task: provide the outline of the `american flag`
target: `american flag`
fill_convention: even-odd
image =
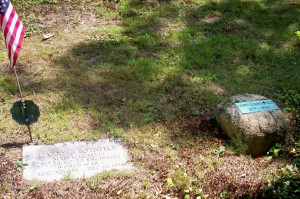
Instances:
[[[23,25],[18,16],[10,1],[11,0],[0,0],[0,22],[4,35],[5,42],[7,49],[11,67],[14,67],[16,63],[18,55],[20,51],[25,31]]]

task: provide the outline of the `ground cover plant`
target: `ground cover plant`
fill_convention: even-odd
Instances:
[[[24,95],[28,99],[35,101],[40,106],[41,114],[39,121],[32,126],[34,144],[50,144],[68,141],[98,140],[104,138],[119,138],[128,149],[131,162],[136,166],[134,171],[120,172],[114,171],[100,174],[88,179],[67,179],[58,182],[48,183],[22,180],[22,169],[25,165],[21,161],[21,149],[29,140],[26,127],[17,125],[11,118],[10,109],[19,96],[13,73],[9,68],[4,42],[0,47],[0,179],[0,196],[6,198],[178,198],[263,198],[292,197],[299,194],[299,161],[300,147],[299,143],[300,59],[300,41],[297,33],[300,28],[300,1],[254,0],[170,0],[78,0],[74,1],[60,0],[14,0],[13,3],[26,28],[26,36],[17,66]],[[243,93],[254,93],[272,98],[284,110],[289,126],[289,135],[285,143],[276,146],[265,156],[254,158],[240,154],[238,150],[217,127],[214,118],[214,110],[217,104],[227,97]],[[47,39],[42,36],[50,33],[55,36]]]

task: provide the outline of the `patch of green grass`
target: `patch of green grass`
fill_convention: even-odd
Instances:
[[[18,171],[22,171],[24,168],[24,167],[28,165],[28,164],[25,163],[21,161],[20,161],[16,163],[16,168]]]
[[[59,0],[30,0],[26,1],[20,0],[14,0],[13,3],[16,7],[30,7],[45,3],[57,3],[61,1]]]
[[[11,184],[8,183],[10,182],[4,182],[2,186],[1,187],[1,191],[5,192],[9,192],[11,188]]]
[[[40,58],[46,60],[50,60],[56,53],[57,55],[57,51],[52,49],[44,48],[42,48],[37,54]]]
[[[102,124],[103,129],[107,132],[108,132],[109,136],[109,137],[118,138],[125,139],[127,137],[126,133],[124,129],[119,127],[114,123],[106,123]]]
[[[91,179],[90,179],[88,183],[91,188],[91,189],[95,190],[99,187],[101,180],[104,180],[117,174],[115,173],[117,172],[111,171],[105,171],[96,175]]]
[[[41,32],[41,28],[37,23],[40,19],[40,13],[36,11],[36,8],[39,8],[41,4],[41,2],[37,1],[14,1],[13,4],[25,28],[25,37],[29,37],[33,35]],[[24,11],[27,10],[31,12],[28,14]]]
[[[39,185],[37,182],[31,182],[30,186],[29,184],[27,188],[29,192],[31,192],[37,189],[38,189]]]
[[[229,150],[227,151],[232,153],[235,154],[239,154],[240,152],[240,148],[233,143],[232,141],[228,141],[226,144],[226,149]]]
[[[169,174],[167,175],[169,176],[166,180],[165,185],[167,189],[175,189],[176,192],[184,192],[184,191],[189,189],[191,185],[193,180],[187,173],[187,168],[185,165],[179,164],[178,164],[174,170],[170,170]]]
[[[10,75],[4,75],[0,76],[0,90],[2,94],[14,94],[17,88],[16,84]]]
[[[98,17],[102,17],[107,20],[113,20],[119,18],[119,16],[117,10],[119,6],[118,2],[116,1],[88,1],[92,4],[89,4],[90,6],[91,7],[87,9],[89,9],[95,13]],[[80,3],[82,3],[81,1]]]
[[[38,2],[43,3],[56,3],[60,1],[58,0],[38,0]]]

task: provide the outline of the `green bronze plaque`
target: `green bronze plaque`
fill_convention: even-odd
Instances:
[[[39,107],[32,101],[30,100],[21,100],[14,103],[13,106],[10,111],[12,115],[12,117],[18,124],[23,125],[30,125],[38,121],[38,118],[40,115]]]

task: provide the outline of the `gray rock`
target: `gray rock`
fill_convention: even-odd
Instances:
[[[238,95],[231,97],[227,100],[219,104],[216,111],[216,118],[219,125],[222,129],[232,140],[237,146],[239,146],[242,152],[253,156],[257,156],[265,154],[269,150],[277,143],[282,142],[285,138],[287,131],[287,126],[284,115],[281,110],[271,110],[259,112],[244,114],[238,109],[235,103],[240,102],[254,101],[259,100],[264,100],[268,98],[259,95],[247,94],[242,95]]]

